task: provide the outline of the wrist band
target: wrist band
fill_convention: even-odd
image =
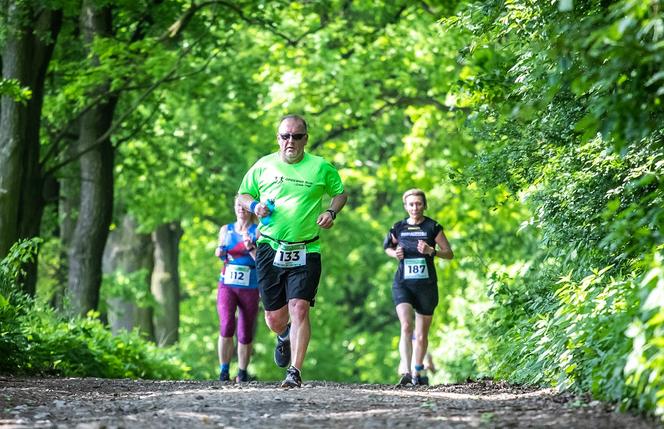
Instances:
[[[333,220],[337,219],[336,218],[337,213],[332,209],[327,209],[326,212],[329,212],[331,215]]]
[[[250,212],[255,214],[255,208],[259,203],[259,202],[255,200],[251,202],[249,210]]]

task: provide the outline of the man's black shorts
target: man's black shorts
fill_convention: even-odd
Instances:
[[[414,286],[408,286],[403,283],[394,282],[392,289],[392,295],[395,306],[401,303],[410,303],[418,314],[429,316],[433,314],[439,300],[437,283],[421,283]]]
[[[313,308],[321,273],[321,259],[319,253],[306,253],[306,266],[289,268],[274,267],[273,262],[276,252],[268,243],[261,243],[258,247],[256,257],[256,265],[258,277],[258,286],[265,311],[277,310],[287,304],[290,299],[296,298],[308,300]]]

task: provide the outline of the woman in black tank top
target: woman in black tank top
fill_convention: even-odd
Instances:
[[[394,224],[385,238],[384,248],[387,255],[399,261],[392,288],[393,299],[401,327],[401,332],[399,345],[400,357],[399,371],[400,377],[399,384],[427,385],[429,381],[424,372],[424,360],[428,346],[428,335],[434,311],[438,301],[437,277],[434,262],[436,256],[446,259],[453,259],[453,252],[440,224],[434,220],[423,215],[427,207],[425,193],[418,189],[412,189],[405,192],[402,198],[408,217]],[[415,321],[413,330],[413,312]]]

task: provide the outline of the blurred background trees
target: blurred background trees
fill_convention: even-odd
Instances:
[[[216,374],[216,279],[221,263],[213,257],[217,228],[233,219],[232,200],[244,172],[258,157],[276,150],[275,127],[280,115],[302,113],[310,123],[309,151],[332,160],[339,169],[350,197],[333,230],[322,232],[324,272],[314,313],[307,379],[393,383],[397,361],[398,324],[389,293],[395,263],[384,255],[381,241],[392,223],[404,216],[400,194],[415,186],[427,191],[430,216],[443,224],[457,256],[454,261],[438,261],[441,302],[434,319],[430,348],[439,370],[432,380],[444,383],[486,376],[577,389],[633,407],[664,413],[664,274],[662,270],[662,155],[664,22],[660,0],[513,2],[509,1],[331,2],[55,0],[40,2],[8,0],[3,5],[0,125],[0,249],[2,286],[0,347],[4,352],[2,370],[112,376],[215,378]],[[260,320],[252,371],[265,381],[282,377],[271,361],[272,337]],[[77,346],[89,352],[66,353]]]

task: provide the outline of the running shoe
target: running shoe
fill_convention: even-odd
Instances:
[[[428,386],[429,384],[429,380],[427,376],[423,375],[413,375],[412,380],[412,384],[418,386]]]
[[[282,383],[280,387],[288,388],[301,387],[302,383],[300,372],[296,367],[290,366],[287,370],[286,377]]]
[[[247,372],[245,372],[244,376],[239,373],[237,375],[235,379],[236,383],[252,382],[257,380],[257,377]]]
[[[229,373],[227,372],[220,372],[219,380],[222,381],[230,381]]]
[[[412,385],[413,383],[413,379],[409,373],[406,373],[402,374],[399,381],[397,385],[400,386],[405,386]]]
[[[290,364],[291,355],[290,344],[290,338],[283,340],[277,335],[277,342],[274,353],[274,360],[276,364],[280,367],[285,368]]]

